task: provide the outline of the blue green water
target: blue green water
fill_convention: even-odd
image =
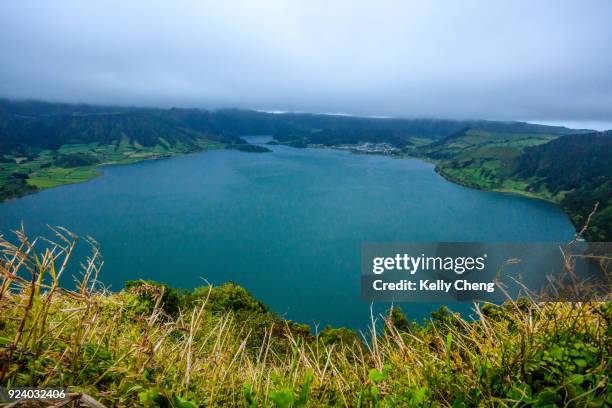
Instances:
[[[565,214],[557,207],[544,202],[507,195],[473,190],[448,182],[434,172],[433,165],[417,160],[353,154],[329,149],[299,149],[272,145],[273,153],[248,153],[225,150],[210,151],[178,158],[103,168],[103,176],[85,183],[52,189],[0,205],[0,229],[5,235],[22,221],[31,234],[45,233],[47,224],[64,226],[81,235],[90,235],[100,243],[106,263],[100,278],[114,289],[120,289],[126,280],[141,278],[158,280],[177,287],[191,288],[205,284],[205,280],[214,284],[232,281],[242,285],[275,311],[291,319],[304,322],[362,327],[369,319],[369,305],[360,301],[360,247],[363,242],[457,241],[532,242],[565,241],[573,237],[573,228]],[[412,317],[422,318],[438,305],[424,304],[406,304],[403,309]]]

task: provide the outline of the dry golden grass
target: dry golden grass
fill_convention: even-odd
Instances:
[[[72,291],[61,287],[59,282],[69,269],[77,237],[63,229],[54,229],[54,241],[40,238],[30,241],[23,231],[17,232],[15,243],[0,237],[2,256],[0,263],[0,384],[6,386],[67,387],[74,393],[73,406],[88,404],[77,398],[84,392],[107,406],[125,407],[142,406],[194,407],[199,406],[432,406],[605,406],[612,402],[610,381],[611,363],[612,306],[606,301],[573,303],[539,302],[528,298],[502,305],[474,304],[478,320],[466,320],[452,313],[439,313],[429,324],[417,325],[407,322],[397,309],[377,319],[372,316],[372,331],[361,339],[347,330],[328,330],[315,336],[300,326],[258,309],[257,302],[235,287],[198,289],[195,293],[169,297],[168,287],[142,282],[118,293],[107,292],[98,280],[103,262],[94,240],[91,255],[83,264],[79,281]],[[179,306],[168,308],[171,298]]]

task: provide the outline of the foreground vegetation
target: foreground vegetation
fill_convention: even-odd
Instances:
[[[375,406],[452,407],[490,406],[521,407],[600,407],[612,405],[612,349],[612,303],[603,301],[580,303],[543,303],[528,298],[502,305],[474,304],[475,320],[467,320],[444,309],[434,313],[431,320],[420,325],[410,322],[396,307],[371,323],[378,328],[363,336],[343,328],[328,328],[314,334],[309,327],[277,317],[240,287],[230,283],[216,288],[204,287],[188,292],[149,282],[129,282],[121,293],[106,292],[98,280],[102,261],[95,244],[74,290],[63,289],[59,283],[68,275],[76,238],[69,231],[56,230],[55,243],[41,239],[30,241],[22,231],[11,241],[1,238],[0,285],[0,386],[68,387],[75,407],[83,392],[107,406],[127,407],[268,406],[286,407],[319,406],[371,407]]]

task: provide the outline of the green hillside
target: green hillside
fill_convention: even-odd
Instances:
[[[437,161],[437,171],[450,180],[471,187],[519,194],[551,201],[560,205],[566,210],[577,228],[582,227],[597,203],[598,207],[592,218],[586,235],[590,240],[607,241],[612,237],[612,163],[610,159],[612,150],[612,131],[576,135],[516,134],[496,133],[473,129],[465,129],[449,137],[409,151],[411,154],[429,158]]]
[[[98,175],[97,166],[107,164],[128,164],[143,160],[156,159],[194,152],[205,149],[227,146],[218,142],[203,138],[197,138],[182,140],[174,140],[172,145],[165,138],[160,136],[157,144],[148,146],[142,145],[137,141],[124,137],[110,143],[101,143],[97,142],[87,143],[64,144],[55,149],[41,149],[31,154],[16,152],[0,155],[0,200],[17,197],[43,189],[68,184],[86,181]]]
[[[46,188],[89,180],[98,174],[96,166],[106,164],[125,164],[143,160],[160,158],[189,153],[205,149],[246,143],[240,137],[221,131],[209,131],[192,128],[162,111],[150,109],[132,109],[81,105],[53,104],[38,102],[16,102],[1,100],[0,105],[0,200],[14,198]]]
[[[486,131],[479,129],[464,129],[455,134],[441,140],[416,148],[408,153],[433,159],[438,162],[438,169],[444,176],[468,186],[487,189],[512,190],[525,191],[526,185],[511,176],[516,172],[517,159],[525,148],[547,143],[560,136],[551,134],[529,134],[499,133]]]
[[[594,203],[598,203],[598,208],[591,220],[588,236],[591,240],[606,241],[612,240],[612,131],[591,134],[563,136],[547,144],[525,149],[516,161],[516,167],[513,177],[528,182],[527,191],[547,190],[557,203],[568,211],[576,225],[584,224],[592,210]]]

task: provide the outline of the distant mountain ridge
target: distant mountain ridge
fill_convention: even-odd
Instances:
[[[181,122],[165,111],[153,109],[102,107],[79,105],[54,104],[39,102],[15,102],[3,100],[0,104],[0,152],[8,153],[16,151],[32,153],[45,149],[56,149],[65,144],[92,143],[109,144],[118,143],[125,139],[137,145],[148,146],[162,145],[171,146],[178,144],[195,147],[198,139],[207,139],[227,143],[245,143],[239,137],[220,130],[211,132]]]
[[[35,149],[55,148],[67,143],[112,143],[125,138],[145,146],[152,146],[161,142],[172,144],[179,142],[193,145],[194,139],[205,138],[225,143],[244,143],[239,136],[251,134],[269,134],[281,141],[301,140],[307,143],[328,145],[364,142],[387,142],[399,147],[410,145],[412,137],[424,137],[432,139],[441,139],[467,127],[499,132],[552,134],[559,135],[568,134],[575,131],[562,127],[530,124],[521,122],[469,121],[427,119],[386,119],[328,115],[291,113],[279,114],[233,109],[210,111],[198,109],[166,109],[88,105],[0,99],[0,153],[22,148],[28,151]]]

